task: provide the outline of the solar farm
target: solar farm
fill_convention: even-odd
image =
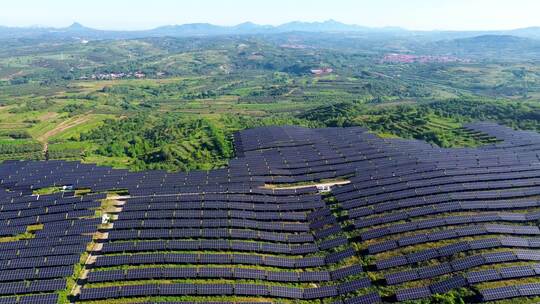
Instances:
[[[489,139],[492,143],[476,148],[443,149],[421,141],[380,138],[360,127],[312,129],[288,126],[250,129],[234,134],[236,156],[225,169],[179,173],[160,171],[135,172],[69,161],[5,161],[0,167],[0,304],[107,303],[312,303],[363,304],[414,301],[426,303],[436,295],[458,292],[472,303],[512,300],[538,302],[540,293],[540,133],[519,131],[491,123],[473,123],[465,126],[470,132]]]

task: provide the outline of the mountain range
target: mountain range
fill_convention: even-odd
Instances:
[[[130,31],[98,30],[75,23],[68,27],[62,28],[40,27],[10,27],[0,26],[0,39],[25,38],[50,38],[65,39],[72,38],[89,40],[104,39],[120,39],[170,36],[175,37],[230,35],[271,34],[294,32],[319,32],[330,33],[334,32],[371,34],[406,37],[411,36],[438,39],[456,39],[486,35],[509,35],[526,38],[540,39],[540,27],[534,27],[503,31],[411,31],[397,27],[374,28],[343,23],[333,20],[329,20],[322,22],[305,22],[295,21],[276,26],[266,25],[260,25],[248,22],[232,26],[220,26],[207,23],[196,23],[164,26],[148,30]]]

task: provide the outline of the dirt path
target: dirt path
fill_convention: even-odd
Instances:
[[[107,241],[109,235],[108,230],[112,229],[113,225],[114,224],[110,223],[107,225],[102,225],[102,230],[106,230],[106,232],[97,232],[92,236],[95,241],[90,248],[87,249],[89,254],[77,279],[75,284],[70,292],[70,296],[74,297],[78,297],[81,292],[82,286],[79,281],[87,279],[89,273],[89,269],[96,261],[99,254],[103,248],[103,243]],[[130,196],[109,196],[108,198],[102,201],[101,211],[105,214],[109,214],[110,217],[122,211],[123,207]]]
[[[47,154],[48,148],[48,139],[64,131],[82,124],[90,120],[89,114],[92,112],[88,112],[80,116],[75,119],[69,119],[64,121],[59,124],[53,129],[48,131],[37,138],[36,139],[43,144],[43,152]]]
[[[268,184],[263,188],[278,190],[283,190],[300,189],[307,188],[316,187],[319,189],[329,188],[331,187],[345,185],[351,183],[350,180],[338,180],[334,181],[322,182],[317,183],[313,183],[298,185],[282,186],[268,185]]]
[[[294,93],[298,88],[292,88],[290,91],[283,95],[283,96],[288,97]]]

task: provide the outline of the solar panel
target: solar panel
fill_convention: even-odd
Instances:
[[[271,281],[290,282],[297,282],[299,279],[298,273],[294,272],[281,272],[269,271],[267,274],[267,279]]]
[[[283,298],[302,299],[303,297],[303,290],[299,288],[280,286],[269,286],[269,295],[271,296]]]
[[[486,263],[499,263],[504,262],[513,261],[517,260],[517,257],[515,253],[511,252],[497,252],[495,253],[488,253],[483,255],[484,259],[485,259]]]
[[[239,254],[235,254],[233,255],[232,256],[232,262],[236,264],[257,265],[262,265],[263,263],[263,257],[261,256],[255,255]]]
[[[292,268],[296,267],[295,266],[295,260],[293,259],[285,258],[270,256],[265,256],[264,259],[263,264],[269,266]]]
[[[482,297],[484,301],[492,301],[496,300],[512,298],[521,296],[520,295],[520,293],[516,286],[506,286],[497,288],[490,289],[486,289],[481,291]]]
[[[232,295],[234,291],[233,286],[234,285],[226,284],[196,284],[196,288],[198,296],[199,295]]]
[[[303,294],[303,299],[317,299],[331,297],[335,296],[339,293],[338,292],[337,288],[334,286],[321,286],[323,287],[314,288],[310,288],[304,289]]]
[[[193,295],[197,294],[197,291],[196,284],[175,283],[173,284],[163,284],[159,286],[159,294],[163,296],[184,295]]]
[[[407,271],[404,271],[396,273],[392,273],[385,275],[385,280],[388,284],[392,285],[401,283],[409,281],[417,280],[419,279],[418,272],[415,270],[411,270]]]
[[[431,296],[431,292],[429,288],[430,287],[423,286],[419,287],[407,289],[401,289],[397,291],[396,292],[396,297],[398,301],[406,301],[419,299]]]
[[[472,256],[450,262],[451,266],[454,271],[459,271],[463,270],[468,269],[482,265],[486,263],[486,259],[483,257],[485,256],[477,255],[476,256]]]
[[[473,272],[468,272],[466,275],[467,280],[469,284],[473,284],[478,283],[490,281],[500,280],[502,278],[500,274],[497,270],[493,269],[487,269],[489,270],[485,270]]]
[[[356,290],[369,287],[371,284],[370,280],[367,278],[363,278],[359,279],[343,283],[339,285],[338,286],[338,290],[339,294],[344,294],[352,292]]]
[[[34,295],[24,296],[20,297],[18,304],[56,304],[58,301],[58,295],[56,294],[42,294],[40,295]],[[6,302],[6,303],[0,301],[0,303],[6,304],[10,302]],[[12,303],[17,303],[16,300],[15,302],[11,302]]]
[[[534,283],[530,284],[518,285],[517,288],[519,292],[520,296],[526,296],[524,297],[531,296],[536,296],[540,294],[540,284]]]
[[[516,278],[522,277],[535,276],[535,272],[531,267],[527,266],[517,266],[515,267],[501,268],[500,271],[501,276],[503,279]]]
[[[357,275],[363,272],[362,266],[360,265],[353,265],[346,267],[337,269],[331,272],[331,276],[333,280],[340,280],[345,278],[349,276]]]
[[[462,287],[467,285],[467,280],[462,276],[455,276],[446,280],[435,283],[429,286],[430,289],[432,293],[436,294],[437,293],[442,294],[448,292],[453,289]]]
[[[345,300],[344,303],[347,304],[370,304],[381,303],[382,301],[381,297],[376,293],[370,293],[368,294],[351,298]]]
[[[452,268],[450,264],[448,263],[441,263],[441,264],[417,269],[417,272],[420,279],[434,278],[435,277],[452,272]]]
[[[439,250],[440,249],[429,249],[409,254],[405,256],[402,256],[398,257],[394,263],[399,264],[415,263],[432,259],[437,258],[442,255],[441,254]]]
[[[199,268],[198,272],[198,276],[202,278],[229,278],[233,277],[233,273],[232,269],[228,268]]]
[[[269,294],[268,287],[263,285],[247,284],[238,284],[234,285],[234,293],[235,295],[256,296],[266,296]]]

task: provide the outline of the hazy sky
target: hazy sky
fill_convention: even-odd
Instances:
[[[505,29],[533,26],[540,26],[540,0],[3,0],[0,4],[0,25],[19,26],[45,25],[59,27],[66,26],[76,21],[91,27],[103,29],[147,29],[162,25],[201,22],[208,22],[221,25],[231,25],[249,21],[262,24],[279,24],[294,20],[309,21],[319,21],[334,19],[342,22],[376,27],[385,26],[401,26],[409,29],[426,30],[436,29],[469,30]]]

